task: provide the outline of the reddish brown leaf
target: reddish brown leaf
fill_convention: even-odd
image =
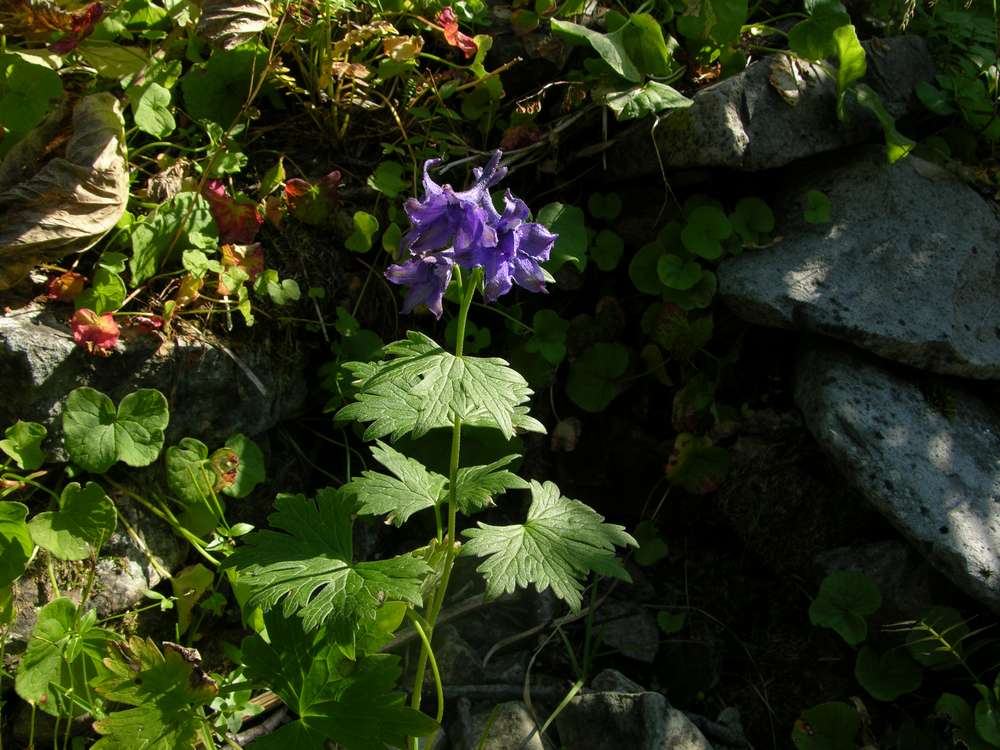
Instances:
[[[83,39],[90,35],[104,14],[104,8],[100,2],[95,2],[72,17],[69,33],[58,41],[51,45],[51,49],[58,54],[65,54],[76,48]]]
[[[91,309],[81,308],[75,312],[71,320],[71,328],[74,341],[92,355],[101,356],[109,356],[117,343],[120,335],[120,329],[112,314],[99,315]]]
[[[72,271],[68,271],[60,275],[53,277],[48,283],[46,296],[49,300],[63,302],[72,302],[83,290],[86,279],[83,275]]]
[[[254,202],[248,198],[241,196],[234,198],[228,195],[224,183],[220,180],[210,180],[206,183],[203,195],[209,203],[211,212],[219,230],[221,243],[249,244],[254,242],[263,220]]]

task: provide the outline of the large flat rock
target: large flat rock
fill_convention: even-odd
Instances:
[[[696,93],[693,106],[641,121],[617,140],[608,162],[610,176],[618,180],[660,175],[660,166],[653,150],[653,138],[661,161],[666,170],[706,167],[720,167],[754,171],[780,167],[797,160],[881,137],[881,127],[872,114],[855,103],[849,104],[844,123],[836,118],[836,83],[818,64],[800,62],[792,73],[787,56],[779,55],[760,59],[740,73]],[[918,83],[933,78],[934,66],[925,42],[919,37],[905,36],[865,42],[868,70],[864,81],[879,94],[890,114],[897,118],[919,107],[914,92]],[[789,81],[792,74],[797,74],[797,104],[790,105],[771,81]]]
[[[986,402],[968,391],[960,382],[925,375],[907,369],[886,367],[878,360],[849,349],[814,343],[799,356],[794,395],[811,432],[852,484],[942,572],[969,594],[1000,613],[1000,416]]]
[[[941,168],[912,156],[888,166],[878,149],[866,148],[812,165],[790,183],[776,204],[781,241],[769,248],[747,252],[720,265],[719,282],[722,298],[736,313],[750,322],[817,333],[847,341],[888,359],[940,373],[980,379],[1000,379],[1000,225],[995,208],[964,183]],[[833,217],[831,224],[809,225],[803,219],[804,198],[809,189],[823,190],[831,201]]]

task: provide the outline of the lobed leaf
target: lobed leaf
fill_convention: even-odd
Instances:
[[[71,482],[62,490],[59,510],[39,513],[28,524],[31,537],[36,544],[62,560],[83,560],[98,552],[102,544],[111,536],[117,525],[117,512],[114,504],[98,483],[88,482],[82,489],[78,482]]]
[[[393,440],[410,433],[415,439],[435,428],[453,426],[456,417],[473,426],[493,426],[507,437],[513,437],[516,428],[544,433],[544,428],[521,407],[533,394],[523,377],[498,358],[455,357],[421,332],[409,331],[406,340],[387,345],[383,351],[393,359],[371,363],[349,363],[345,366],[355,375],[356,401],[339,410],[337,419],[371,422],[364,434],[366,441],[391,434]]]
[[[637,546],[637,542],[621,526],[604,523],[604,518],[582,502],[563,497],[555,484],[532,481],[530,485],[533,498],[525,523],[506,526],[495,526],[479,523],[477,528],[464,531],[469,540],[464,546],[463,554],[487,558],[476,568],[485,577],[488,596],[495,597],[532,584],[541,592],[549,587],[576,612],[581,608],[582,579],[591,572],[628,581],[630,577],[614,553],[615,546]]]
[[[249,593],[245,605],[269,610],[282,603],[285,616],[299,615],[307,632],[326,625],[339,646],[352,654],[357,632],[375,618],[377,610],[385,601],[400,600],[419,607],[422,602],[420,592],[421,578],[429,572],[427,564],[416,557],[404,556],[379,561],[352,563],[351,517],[357,508],[354,499],[347,492],[325,489],[312,501],[301,495],[279,495],[275,502],[276,511],[268,518],[271,526],[281,531],[259,530],[247,535],[245,545],[239,548],[223,563],[224,567],[238,569],[240,583]]]

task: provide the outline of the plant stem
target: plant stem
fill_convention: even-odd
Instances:
[[[457,479],[460,457],[462,418],[455,416],[454,421],[449,467],[449,488],[447,534],[446,538],[447,549],[442,569],[441,578],[432,596],[426,619],[426,639],[422,646],[418,659],[411,703],[412,708],[419,710],[425,673],[435,624],[442,607],[458,549],[456,537],[458,504],[457,499]],[[482,276],[482,269],[475,268],[468,280],[463,283],[461,272],[456,265],[455,270],[456,280],[462,285],[463,293],[459,314],[457,320],[455,357],[460,359],[463,355],[467,317],[473,298]],[[417,738],[411,738],[411,750],[417,749]]]

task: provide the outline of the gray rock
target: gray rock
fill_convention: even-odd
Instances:
[[[745,71],[696,93],[692,107],[670,111],[659,117],[655,129],[651,131],[651,120],[643,120],[619,139],[608,159],[609,172],[613,179],[629,179],[659,175],[660,166],[652,153],[651,136],[666,170],[702,167],[722,167],[754,171],[779,167],[811,155],[828,152],[878,137],[882,130],[872,114],[855,103],[849,104],[844,123],[836,118],[836,82],[816,63],[796,63],[801,85],[794,107],[779,94],[771,80],[773,76],[789,75],[787,56],[771,56],[749,65]],[[918,83],[934,77],[933,61],[923,40],[913,35],[865,42],[869,71],[864,81],[878,93],[894,118],[916,108],[915,89]]]
[[[644,688],[624,675],[620,672],[616,670],[608,668],[603,670],[592,679],[591,688],[597,692],[612,692],[633,694],[646,692]]]
[[[182,565],[189,548],[164,522],[137,508],[128,500],[116,503],[120,516],[117,529],[103,547],[99,558],[88,608],[95,608],[101,618],[126,612],[141,602],[145,591],[159,584],[163,579],[161,571],[173,573]],[[35,624],[38,610],[56,596],[49,578],[45,553],[40,553],[26,573],[13,586],[15,619],[9,631],[10,639],[16,643],[27,643]],[[61,594],[79,603],[90,566],[87,561],[70,562],[52,560]],[[135,537],[128,531],[123,520],[133,529]]]
[[[1000,417],[989,405],[956,383],[929,383],[912,372],[891,372],[876,361],[854,352],[816,345],[802,352],[796,376],[795,397],[813,434],[853,485],[955,584],[996,611],[1000,611],[1000,513]]]
[[[850,342],[886,358],[939,373],[986,379],[1000,378],[1000,222],[994,209],[968,186],[940,168],[913,156],[889,167],[878,150],[863,149],[833,164],[818,165],[810,176],[791,183],[776,213],[786,217],[779,230],[785,238],[770,248],[745,253],[722,264],[718,272],[722,297],[735,312],[750,322],[823,334]],[[833,212],[833,223],[812,226],[803,222],[803,202],[808,189],[820,189],[829,195]]]
[[[137,388],[157,388],[167,396],[172,416],[165,439],[168,445],[186,436],[198,437],[214,448],[233,433],[257,434],[299,411],[306,398],[306,386],[298,356],[253,346],[223,345],[209,340],[183,336],[164,342],[152,335],[139,336],[119,345],[110,358],[93,358],[74,344],[68,324],[53,309],[32,305],[0,315],[0,387],[6,396],[0,402],[0,426],[21,419],[42,422],[49,429],[48,451],[53,460],[65,460],[61,438],[61,409],[68,391],[80,386],[90,386],[109,394],[116,402]]]
[[[646,663],[652,663],[655,659],[659,646],[660,633],[655,618],[649,612],[618,602],[609,602],[602,607],[599,613],[599,620],[603,643],[618,650],[624,656]]]
[[[435,656],[443,685],[459,685],[478,684],[483,681],[483,669],[481,657],[462,637],[453,625],[443,625],[435,631],[434,637],[435,645]]]
[[[927,564],[911,547],[899,540],[888,540],[861,546],[840,547],[817,554],[815,560],[823,575],[828,575],[836,571],[855,571],[864,573],[877,584],[882,596],[882,606],[877,614],[879,621],[888,623],[911,619],[933,604]]]
[[[468,709],[455,725],[451,735],[453,750],[546,750],[546,746],[537,730],[537,725],[524,703],[517,700],[496,705],[493,709],[468,716]]]
[[[557,717],[556,723],[562,745],[568,750],[695,750],[711,750],[712,747],[699,730],[682,712],[672,707],[661,693],[649,692],[634,694],[604,692],[576,696]]]

